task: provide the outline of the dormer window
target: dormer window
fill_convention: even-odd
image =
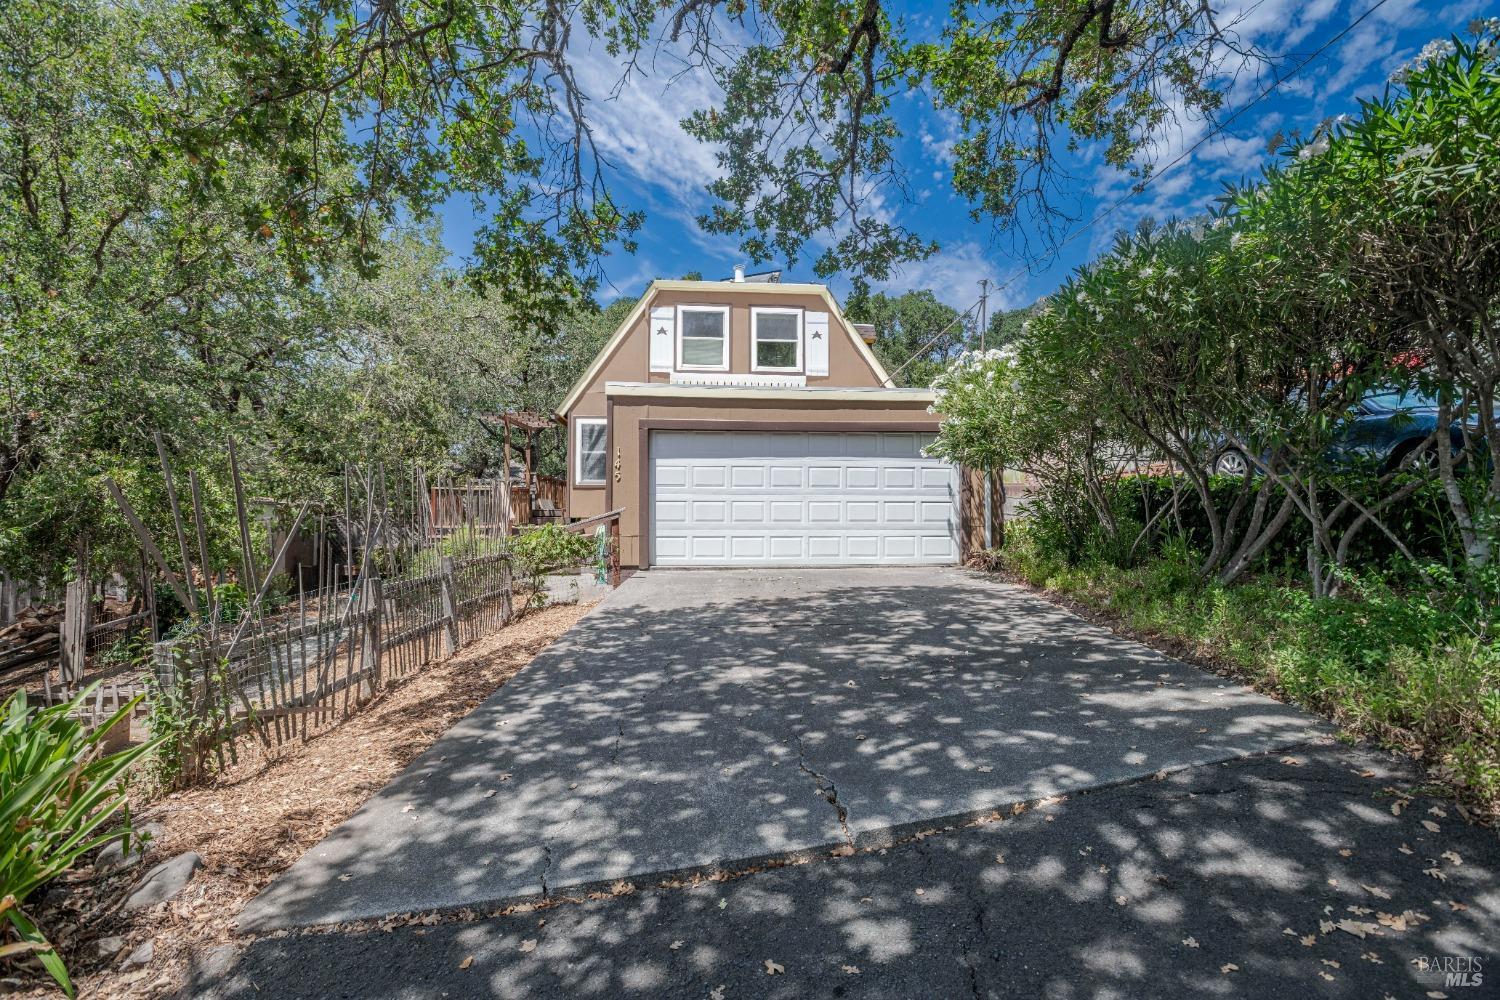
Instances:
[[[685,370],[727,371],[729,366],[729,306],[687,306],[678,306],[678,368]]]
[[[753,307],[751,311],[751,334],[752,370],[756,372],[799,372],[802,367],[802,338],[803,314],[801,309],[785,308]]]

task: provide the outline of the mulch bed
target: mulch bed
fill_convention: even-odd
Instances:
[[[586,612],[590,605],[556,605],[535,612],[387,690],[358,714],[308,741],[266,750],[252,740],[241,741],[238,762],[206,785],[135,804],[135,824],[158,823],[164,830],[143,864],[104,879],[85,865],[50,887],[34,915],[64,953],[80,997],[159,997],[181,987],[190,960],[234,939],[233,923],[246,903],[458,721],[524,667]],[[202,855],[204,866],[174,900],[127,914],[118,909],[138,878],[153,864],[189,851]],[[0,991],[28,997],[61,996],[47,980],[0,980]],[[122,959],[148,940],[155,955],[146,964],[121,972]],[[119,937],[122,946],[99,955],[99,941]]]

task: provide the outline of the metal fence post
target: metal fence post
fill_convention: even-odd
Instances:
[[[361,609],[365,617],[361,658],[361,671],[367,673],[368,692],[371,697],[380,690],[381,682],[382,628],[383,603],[382,592],[382,579],[378,576],[368,576],[363,581],[361,597]]]
[[[460,643],[457,614],[459,605],[456,593],[456,570],[454,557],[444,555],[441,559],[440,589],[441,593],[441,604],[447,655],[453,655],[458,650]]]

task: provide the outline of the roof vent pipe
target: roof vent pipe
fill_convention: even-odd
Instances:
[[[736,283],[743,283],[745,280],[745,267],[741,264],[734,265],[733,274],[733,281]]]

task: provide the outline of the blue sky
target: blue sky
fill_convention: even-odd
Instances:
[[[1115,232],[1149,216],[1159,221],[1200,213],[1228,182],[1254,175],[1269,158],[1267,142],[1276,132],[1310,131],[1323,119],[1357,109],[1358,99],[1379,96],[1391,74],[1430,40],[1461,32],[1472,18],[1496,14],[1495,0],[1386,0],[1354,30],[1110,215],[1056,253],[1043,255],[1033,238],[1029,256],[1008,237],[996,237],[988,222],[971,220],[966,202],[952,192],[948,154],[957,129],[918,93],[896,103],[906,138],[902,153],[912,200],[884,199],[885,211],[943,246],[934,258],[908,267],[881,287],[892,292],[929,287],[948,303],[963,309],[976,301],[981,278],[1008,284],[991,308],[1026,304],[1051,291],[1068,272],[1104,250]],[[699,271],[709,278],[727,276],[740,257],[733,240],[701,232],[694,219],[710,202],[702,187],[718,171],[711,151],[685,135],[678,124],[686,114],[713,101],[717,89],[707,75],[658,58],[655,74],[635,73],[620,87],[621,68],[599,48],[579,49],[579,81],[593,97],[590,114],[601,151],[612,160],[611,186],[618,200],[648,213],[636,255],[616,254],[606,261],[601,301],[639,293],[651,279]],[[1235,23],[1242,38],[1284,58],[1282,71],[1314,52],[1376,4],[1377,0],[1222,0],[1214,5],[1222,23]],[[1130,180],[1086,149],[1070,166],[1069,212],[1085,222],[1128,193]],[[476,223],[466,201],[455,201],[443,211],[444,238],[457,259],[468,255]],[[1213,131],[1212,123],[1182,118],[1152,152],[1159,164],[1171,160]],[[1250,104],[1275,77],[1245,73],[1229,83],[1224,115]],[[947,13],[944,4],[914,4],[907,17],[916,33],[936,32]],[[784,280],[815,280],[808,259],[788,269]],[[848,279],[838,275],[829,282],[840,295],[848,290]]]

